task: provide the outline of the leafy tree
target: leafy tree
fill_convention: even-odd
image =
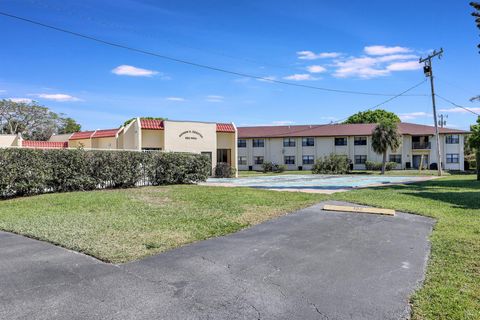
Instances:
[[[365,123],[379,123],[383,121],[394,122],[400,122],[400,118],[394,113],[381,109],[371,110],[363,112],[359,112],[349,117],[344,123],[348,124]]]
[[[51,135],[58,132],[60,128],[63,128],[68,118],[64,118],[62,114],[58,114],[49,110],[48,108],[40,105],[34,101],[30,103],[12,101],[3,99],[4,100],[0,100],[0,132],[6,134],[21,134],[25,139],[34,140],[48,140]]]
[[[399,135],[396,122],[390,121],[381,121],[375,128],[372,133],[372,149],[377,153],[383,155],[382,162],[382,168],[381,173],[384,174],[387,160],[387,155],[388,149],[395,150],[400,146],[400,135]]]
[[[77,123],[74,119],[68,117],[63,119],[63,123],[61,127],[58,130],[58,134],[65,134],[79,132],[81,129],[81,125]]]
[[[167,118],[159,117],[142,117],[139,119],[155,120],[168,120]],[[130,122],[134,121],[137,118],[131,118],[124,122],[123,126],[127,126]]]
[[[476,154],[476,162],[477,176],[477,180],[480,181],[480,115],[477,120],[477,124],[471,126],[470,131],[471,131],[471,135],[469,137],[468,141],[471,148],[475,150]]]

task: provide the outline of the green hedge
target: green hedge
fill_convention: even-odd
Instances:
[[[381,171],[382,167],[382,162],[378,162],[366,161],[365,164],[366,170],[377,171]],[[388,171],[390,171],[396,168],[398,164],[395,162],[386,162],[385,170]]]
[[[333,154],[333,153],[329,155],[322,158],[318,158],[312,168],[312,174],[347,174],[350,169],[350,162],[347,156],[343,155]]]
[[[210,172],[210,163],[208,158],[197,154],[175,153],[116,151],[53,150],[17,149],[0,149],[0,197],[9,197],[38,194],[42,193],[90,190],[98,188],[124,188],[142,185],[157,185],[193,183],[206,180]]]

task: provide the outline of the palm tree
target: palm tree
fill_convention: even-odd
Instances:
[[[383,121],[378,124],[374,129],[372,133],[372,147],[375,152],[383,155],[382,164],[382,175],[385,171],[387,157],[387,153],[388,149],[395,150],[400,146],[400,136],[397,130],[397,125],[395,122],[387,121]]]
[[[480,115],[477,120],[477,124],[471,126],[471,134],[468,140],[470,147],[476,151],[476,164],[477,176],[477,180],[480,181]]]

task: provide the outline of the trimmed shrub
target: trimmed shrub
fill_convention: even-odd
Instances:
[[[334,154],[330,154],[330,155],[317,159],[315,163],[312,168],[312,174],[345,174],[349,172],[350,168],[350,161],[347,156]]]
[[[231,178],[235,176],[236,172],[236,170],[230,166],[230,164],[222,162],[223,163],[218,163],[216,167],[215,168],[214,173],[215,177],[220,178]]]
[[[262,171],[265,173],[270,172],[279,173],[284,172],[287,168],[287,166],[286,165],[282,165],[271,162],[264,162],[262,165]]]
[[[147,153],[127,151],[87,151],[79,149],[71,150],[45,150],[8,148],[0,150],[0,197],[8,197],[38,194],[49,192],[83,191],[98,188],[124,188],[142,185],[183,184],[207,180],[210,172],[210,163],[208,158],[199,154],[177,153]]]
[[[381,162],[377,162],[367,161],[365,163],[366,170],[375,171],[381,171],[382,167],[382,163]],[[395,162],[387,162],[386,165],[385,169],[386,171],[390,171],[396,168],[397,167],[397,163]]]

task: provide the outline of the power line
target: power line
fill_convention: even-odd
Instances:
[[[425,79],[411,87],[396,95],[382,102],[375,105],[374,106],[363,111],[364,112],[377,108],[397,98],[414,89],[418,87],[427,81],[426,79]],[[334,125],[344,121],[348,119],[348,117],[329,124],[317,125],[313,125],[308,127],[308,128],[296,130],[297,131],[291,131],[288,133],[297,133],[307,131],[321,126]],[[275,136],[279,136],[284,134],[279,134],[277,135],[272,135]]]
[[[437,94],[435,94],[437,97],[445,101],[446,102],[451,104],[456,107],[466,110],[468,112],[469,112],[478,116],[480,116],[480,114],[466,107],[464,107],[453,102],[452,101]]]
[[[250,78],[285,85],[310,89],[332,92],[348,94],[375,96],[384,96],[397,97],[398,95],[357,91],[327,88],[302,84],[293,83],[245,73],[233,71],[213,66],[198,63],[161,54],[116,43],[73,31],[50,25],[4,12],[0,11],[0,15],[15,19],[46,28],[96,42],[106,45],[123,49],[171,61],[201,68],[247,78]]]

